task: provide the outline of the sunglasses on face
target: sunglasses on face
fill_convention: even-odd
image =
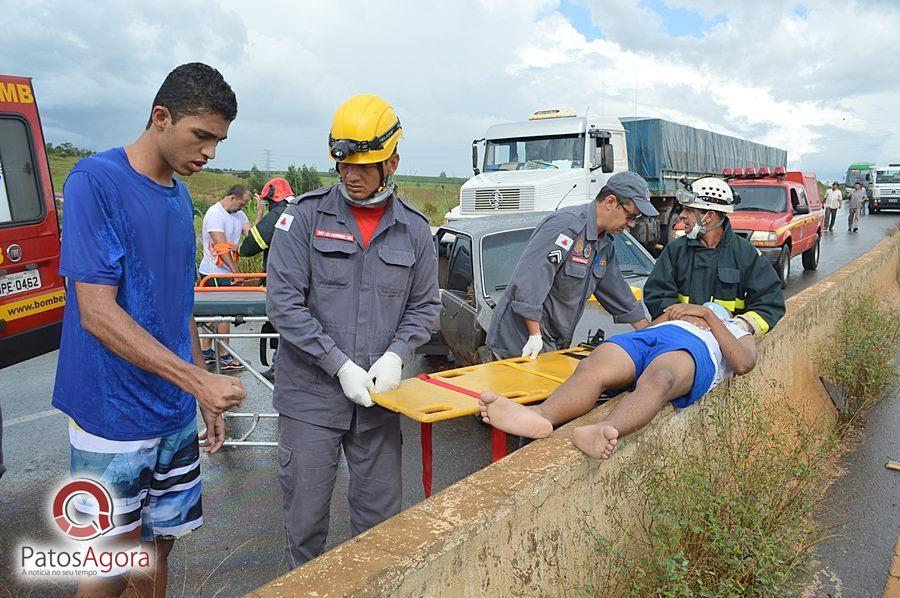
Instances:
[[[629,211],[625,205],[621,202],[617,200],[618,207],[621,207],[626,214],[626,220],[629,222],[636,223],[641,214],[639,213],[635,214]]]

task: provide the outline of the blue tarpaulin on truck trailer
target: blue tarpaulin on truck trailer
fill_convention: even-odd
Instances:
[[[683,175],[721,174],[724,168],[766,167],[772,168],[786,165],[787,154],[785,150],[656,118],[625,117],[620,119],[627,133],[627,142],[629,167],[646,179],[655,192],[674,192],[674,180]]]

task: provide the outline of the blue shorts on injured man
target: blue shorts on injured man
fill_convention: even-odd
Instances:
[[[682,322],[667,322],[628,333],[614,336],[605,341],[618,345],[627,352],[635,365],[635,381],[637,381],[652,361],[663,354],[678,351],[687,351],[693,359],[695,367],[693,384],[689,393],[671,401],[674,407],[683,408],[691,405],[714,388],[724,377],[714,361],[711,346],[700,337],[708,335],[718,351],[718,345],[711,333],[701,330],[695,326]],[[629,390],[635,389],[633,384]]]
[[[104,486],[113,499],[113,528],[105,535],[117,535],[130,532],[140,527],[142,541],[149,542],[161,538],[177,538],[202,526],[202,510],[199,449],[196,423],[192,421],[178,431],[163,437],[132,441],[109,440],[86,432],[70,420],[71,478],[90,478]],[[96,505],[75,498],[75,508],[87,515],[96,510]]]

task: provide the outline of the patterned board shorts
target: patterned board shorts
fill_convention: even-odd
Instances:
[[[134,441],[119,441],[106,439],[86,432],[70,420],[69,430],[71,454],[70,472],[72,477],[93,479],[105,487],[113,499],[113,528],[107,536],[127,533],[141,527],[141,540],[149,542],[157,538],[175,538],[188,534],[202,525],[202,511],[199,448],[196,424],[192,421],[179,431],[163,437]],[[89,515],[96,512],[96,504],[75,498],[75,509]]]

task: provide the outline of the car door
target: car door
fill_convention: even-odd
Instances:
[[[804,251],[810,248],[814,242],[815,228],[815,220],[811,215],[811,211],[806,214],[799,216],[803,223],[799,228],[802,236],[801,241],[797,245],[800,251]],[[801,185],[797,190],[798,192],[798,205],[807,209],[811,210],[805,190]]]
[[[443,243],[444,238],[438,239],[438,247],[446,247],[446,280],[441,288],[442,308],[440,318],[440,327],[444,337],[444,341],[458,359],[467,362],[473,362],[476,350],[484,343],[484,333],[477,324],[475,302],[474,275],[471,237],[457,233],[451,244]]]

